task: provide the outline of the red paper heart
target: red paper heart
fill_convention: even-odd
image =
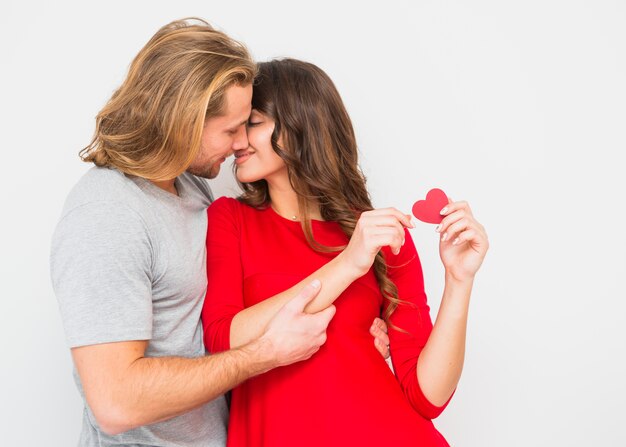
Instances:
[[[440,212],[449,202],[449,200],[445,193],[440,189],[434,188],[427,193],[425,200],[420,200],[415,203],[412,208],[413,215],[420,220],[427,223],[437,224],[441,222],[445,216],[441,215]]]

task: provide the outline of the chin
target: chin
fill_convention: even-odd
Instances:
[[[262,179],[261,178],[240,173],[240,171],[237,171],[236,176],[238,181],[242,183],[252,183]]]
[[[198,177],[209,179],[214,179],[219,174],[220,170],[220,164],[216,164],[204,168],[190,167],[186,171]]]

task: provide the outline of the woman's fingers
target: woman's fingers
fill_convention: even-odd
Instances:
[[[442,234],[441,239],[444,242],[453,239],[453,235],[459,232],[458,225],[453,228],[451,227],[461,220],[466,219],[465,225],[467,227],[471,225],[478,225],[474,218],[469,205],[466,201],[462,201],[458,202],[452,202],[441,211],[447,216],[442,221],[434,230]]]
[[[402,223],[398,220],[396,216],[390,215],[385,215],[373,216],[363,216],[363,224],[371,226],[385,226],[392,227],[396,228],[399,232],[404,232],[404,227]]]
[[[434,229],[443,236],[440,238],[444,241],[450,239],[450,227],[454,224],[464,219],[468,219],[468,215],[465,210],[457,210],[443,219],[443,221]]]
[[[465,210],[469,215],[473,215],[470,207],[467,201],[459,201],[455,202],[451,202],[442,209],[440,213],[443,215],[447,216],[459,210]]]
[[[394,255],[398,254],[404,242],[404,234],[400,235],[394,228],[378,227],[374,230],[366,235],[368,242],[372,244],[371,249],[376,252],[385,246],[389,246]]]
[[[396,217],[399,222],[405,227],[410,228],[415,228],[411,220],[411,216],[403,213],[395,208],[383,208],[381,209],[376,209],[362,213],[362,216],[381,216],[390,215]]]
[[[465,231],[461,232],[455,240],[457,245],[467,242],[471,243],[473,247],[477,247],[477,251],[480,252],[486,251],[488,247],[488,241],[485,233],[479,230],[473,228]]]
[[[472,228],[473,221],[467,217],[463,217],[450,225],[448,227],[444,232],[441,239],[443,243],[447,240],[454,240],[460,232],[464,231],[468,229]]]
[[[344,251],[346,260],[350,266],[355,267],[357,273],[364,274],[371,266],[377,254],[382,247],[389,246],[395,255],[399,254],[400,248],[405,242],[405,227],[413,227],[410,217],[393,208],[387,208],[368,211],[361,213],[347,247]]]
[[[459,245],[465,242],[468,242],[476,238],[477,232],[473,229],[469,229],[462,232],[456,237],[455,237],[453,241],[453,245]]]

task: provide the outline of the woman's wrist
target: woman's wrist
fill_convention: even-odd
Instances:
[[[466,319],[469,308],[469,303],[473,286],[474,276],[461,278],[446,272],[445,279],[445,285],[440,310],[445,309],[445,313],[450,317],[457,319]]]
[[[339,253],[332,262],[335,262],[336,264],[332,270],[351,283],[353,282],[365,274],[367,272],[363,272],[357,267],[348,259],[345,251]]]
[[[475,278],[475,274],[455,274],[449,270],[445,270],[445,281],[446,285],[459,286],[464,287],[462,286],[467,286],[471,287],[473,284]]]

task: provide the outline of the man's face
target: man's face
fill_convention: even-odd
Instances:
[[[225,91],[225,112],[220,116],[207,119],[204,126],[201,143],[201,148],[196,158],[189,167],[187,171],[194,175],[210,179],[215,178],[219,173],[221,164],[237,150],[246,149],[248,145],[246,129],[246,124],[251,112],[252,85],[242,86],[232,85]]]

